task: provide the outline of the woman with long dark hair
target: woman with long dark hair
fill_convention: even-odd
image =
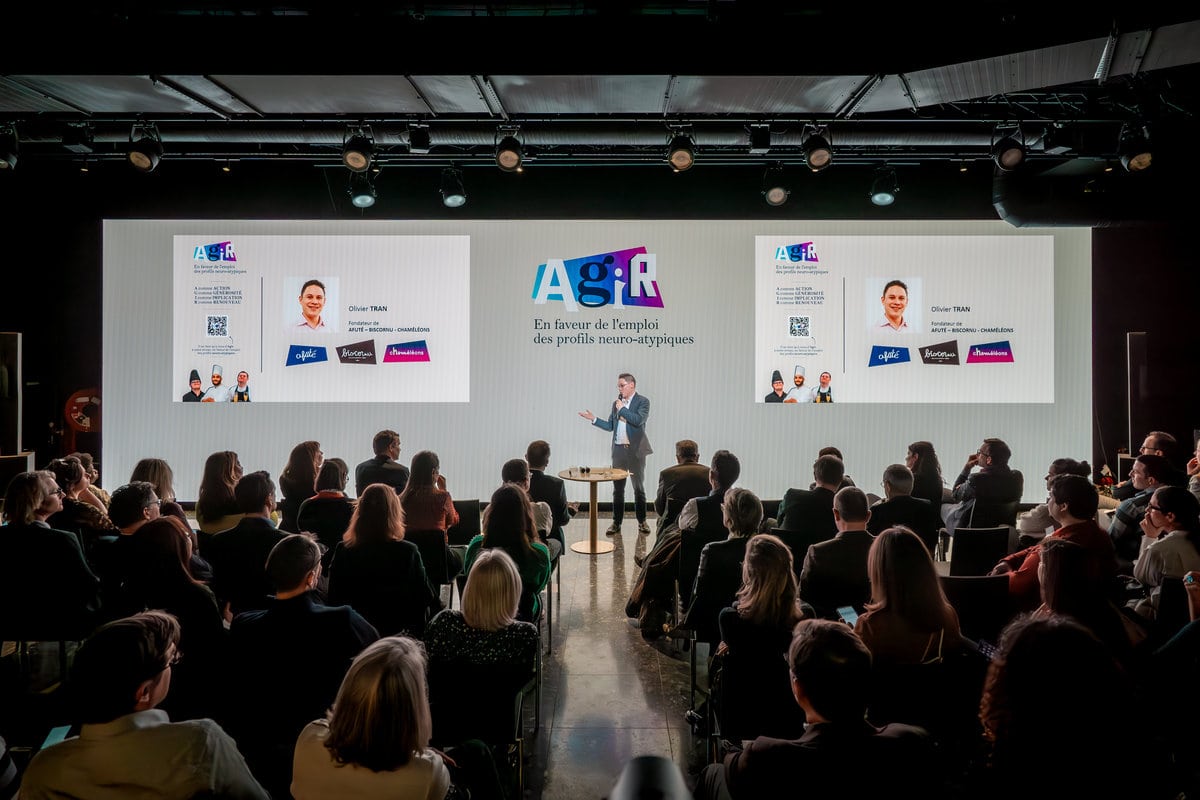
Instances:
[[[499,548],[509,555],[516,564],[522,580],[522,590],[519,619],[530,621],[537,619],[540,609],[539,596],[550,577],[550,559],[547,547],[538,540],[531,502],[523,488],[515,484],[507,483],[498,488],[493,494],[481,520],[482,533],[470,541],[464,560],[464,568],[468,575],[476,557],[482,549]]]
[[[420,451],[412,459],[409,479],[400,497],[408,527],[414,530],[439,530],[444,533],[460,520],[450,494],[447,490],[445,477],[440,473],[440,461],[436,453],[429,451]]]
[[[303,502],[316,494],[316,484],[319,471],[324,459],[318,442],[311,440],[296,445],[290,453],[287,464],[279,476],[279,486],[282,496],[277,506],[281,517],[279,524],[280,529],[290,532],[298,532],[297,519],[300,506]]]
[[[195,510],[197,524],[202,533],[215,534],[233,527],[240,521],[243,515],[238,509],[234,494],[234,488],[243,475],[243,468],[235,451],[219,451],[210,454],[205,463]]]
[[[940,508],[943,501],[944,484],[939,461],[932,443],[927,441],[916,441],[909,445],[905,463],[913,473],[914,481],[912,496],[929,500],[935,508]]]

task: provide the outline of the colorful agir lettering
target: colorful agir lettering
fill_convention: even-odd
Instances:
[[[237,258],[231,241],[226,241],[217,243],[195,246],[193,254],[193,260],[205,260],[215,262],[236,262]]]
[[[535,304],[542,305],[553,299],[562,302],[566,311],[577,312],[580,306],[588,308],[665,307],[656,279],[656,255],[646,253],[646,247],[635,248],[572,259],[548,259],[546,263],[538,265],[532,295]]]
[[[813,242],[809,241],[790,245],[777,247],[775,253],[775,261],[781,261],[815,263],[819,263],[819,259]]]

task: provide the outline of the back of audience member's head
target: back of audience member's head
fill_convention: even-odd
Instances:
[[[1086,623],[1091,612],[1099,605],[1104,605],[1108,603],[1098,558],[1090,550],[1077,542],[1057,537],[1044,539],[1040,544],[1039,577],[1042,601],[1051,612],[1076,617]]]
[[[529,466],[524,459],[511,459],[502,464],[501,475],[502,482],[508,483],[525,484],[530,478]]]
[[[742,572],[742,584],[737,594],[737,611],[739,616],[762,627],[791,628],[800,618],[796,580],[793,570],[793,558],[791,550],[777,537],[771,534],[754,535],[748,542]]]
[[[871,667],[871,653],[850,627],[839,621],[807,619],[797,623],[788,654],[792,677],[800,686],[815,711],[831,722],[855,723],[863,721],[867,706]]]
[[[834,495],[833,508],[843,522],[848,523],[865,523],[869,516],[869,503],[865,493],[857,487],[843,487]]]
[[[315,493],[316,479],[321,456],[319,441],[309,440],[297,444],[290,452],[288,460],[280,475],[280,485],[286,495],[296,494],[299,500],[305,499]]]
[[[191,539],[186,525],[173,516],[164,516],[148,522],[133,533],[128,567],[131,578],[135,583],[174,586],[185,584],[202,585],[192,577],[189,566],[192,553]]]
[[[676,458],[685,462],[696,462],[699,460],[700,450],[698,443],[693,440],[688,439],[684,439],[676,442],[675,448]]]
[[[356,503],[343,539],[350,546],[361,544],[404,539],[405,530],[403,509],[399,498],[391,487],[385,484],[376,483],[366,486]]]
[[[746,489],[734,488],[726,491],[722,505],[725,522],[729,532],[737,536],[750,536],[757,532],[763,517],[762,503],[754,493]]]
[[[145,481],[151,483],[159,499],[165,501],[174,501],[176,496],[173,486],[173,471],[167,462],[160,458],[145,458],[138,461],[133,470],[130,477],[130,483],[137,481]]]
[[[145,683],[164,679],[163,674],[170,665],[171,650],[179,644],[180,626],[174,616],[162,611],[148,611],[108,623],[99,628],[81,645],[75,656],[71,671],[71,691],[80,722],[86,724],[106,723],[133,712],[141,701]]]
[[[871,603],[867,606],[871,611],[887,609],[910,626],[922,631],[936,631],[947,626],[953,617],[937,573],[936,567],[926,546],[916,534],[905,526],[895,526],[882,531],[872,543],[868,555],[868,571],[871,587]]]
[[[80,451],[70,453],[66,456],[79,460],[86,474],[91,478],[98,474],[95,465],[93,456],[89,453]]]
[[[1050,495],[1055,502],[1061,505],[1065,505],[1068,514],[1077,519],[1086,520],[1094,518],[1097,512],[1099,500],[1097,490],[1088,478],[1077,475],[1061,475],[1055,477],[1050,486]]]
[[[813,475],[816,483],[828,486],[839,486],[844,478],[844,462],[835,455],[820,455],[813,464]]]
[[[35,521],[39,513],[49,500],[48,485],[58,488],[53,473],[42,470],[19,473],[10,480],[5,495],[3,513],[4,519],[11,524],[26,525]]]
[[[1170,463],[1165,457],[1152,454],[1146,454],[1137,456],[1135,461],[1143,465],[1143,469],[1147,478],[1151,478],[1160,484],[1165,483],[1173,477],[1173,470]]]
[[[903,464],[892,464],[885,469],[882,479],[891,489],[893,494],[898,496],[911,495],[914,483],[913,472]]]
[[[112,492],[108,512],[109,519],[119,528],[124,528],[139,522],[145,518],[144,512],[156,499],[156,492],[154,487],[149,481],[137,480],[119,487]]]
[[[1080,461],[1070,458],[1058,458],[1051,462],[1048,471],[1048,477],[1051,478],[1058,475],[1075,475],[1087,478],[1090,478],[1092,471],[1090,466],[1087,461]]]
[[[550,456],[550,445],[545,440],[535,440],[528,445],[525,457],[530,469],[542,471],[548,465]]]
[[[482,516],[481,523],[484,548],[501,547],[521,557],[532,551],[531,543],[536,536],[536,532],[532,506],[527,493],[518,484],[506,483],[495,490]]]
[[[435,486],[435,476],[440,467],[440,461],[436,453],[432,451],[426,450],[415,454],[411,462],[410,471],[410,477],[402,496],[406,496],[419,489],[427,489]]]
[[[243,475],[234,488],[234,497],[239,512],[246,514],[261,514],[275,495],[276,488],[274,482],[267,471],[256,471]]]
[[[1155,430],[1148,433],[1145,439],[1149,439],[1152,448],[1161,452],[1161,456],[1165,458],[1170,462],[1174,459],[1178,448],[1178,442],[1175,436],[1167,432]]]
[[[818,457],[827,455],[831,455],[836,457],[844,462],[845,460],[841,450],[834,446],[824,446],[818,452]]]
[[[277,542],[270,552],[265,567],[268,578],[275,592],[289,592],[301,587],[305,582],[308,575],[320,566],[321,558],[321,549],[315,538],[308,534],[290,534]]]
[[[69,457],[53,459],[46,467],[53,474],[59,487],[68,492],[82,480],[86,474],[80,461],[75,457]]]
[[[218,451],[209,455],[206,459],[197,498],[196,513],[201,516],[214,518],[226,513],[225,507],[236,504],[234,491],[237,484],[243,476],[243,469],[237,453],[233,451]]]
[[[709,471],[720,489],[727,489],[735,484],[740,475],[740,463],[738,459],[731,451],[721,449],[714,452]]]
[[[379,431],[373,438],[372,445],[374,454],[378,456],[387,454],[393,444],[399,444],[400,438],[398,433],[389,429]]]
[[[317,491],[325,490],[342,492],[346,488],[348,476],[348,466],[342,458],[330,458],[325,460],[318,474],[316,486]]]
[[[986,438],[983,443],[988,447],[988,455],[991,459],[994,465],[1002,466],[1006,466],[1009,462],[1011,458],[1011,450],[1007,443],[998,438]]]
[[[498,548],[481,549],[474,562],[462,592],[462,613],[467,625],[477,630],[492,631],[503,630],[516,620],[522,587],[522,583],[516,564],[506,552]]]
[[[911,469],[914,475],[934,474],[940,477],[941,473],[940,463],[933,444],[928,441],[921,440],[911,443],[908,448],[909,453],[915,458]]]
[[[426,748],[433,731],[426,687],[426,660],[422,643],[406,637],[393,636],[378,640],[367,647],[353,660],[342,682],[328,717],[329,732],[324,744],[337,764],[355,764],[376,772],[397,770]]]

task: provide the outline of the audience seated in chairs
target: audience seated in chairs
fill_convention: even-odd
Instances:
[[[870,515],[866,495],[855,486],[838,491],[833,502],[833,513],[838,533],[833,539],[813,545],[809,548],[800,574],[799,587],[802,599],[813,606],[818,616],[832,619],[837,617],[837,608],[848,605],[861,611],[870,598],[871,590],[867,567],[867,556],[874,538],[866,529]]]
[[[1168,485],[1171,478],[1175,473],[1168,460],[1160,455],[1144,454],[1138,456],[1131,468],[1129,483],[1137,492],[1121,502],[1113,514],[1107,531],[1115,549],[1119,573],[1131,575],[1133,563],[1139,555],[1142,533],[1139,524],[1154,493],[1161,486]]]
[[[550,535],[555,526],[553,512],[547,502],[534,500],[530,494],[530,500],[534,515],[535,525],[538,540],[547,546],[552,563],[556,565],[565,545],[561,539],[552,538]],[[503,483],[511,483],[522,487],[528,495],[531,475],[528,465],[524,459],[511,459],[502,466],[501,479]]]
[[[331,563],[328,594],[330,604],[349,604],[384,635],[405,634],[419,638],[429,618],[441,608],[440,601],[427,573],[417,545],[405,539],[405,528],[399,499],[392,488],[383,484],[368,485],[358,500],[343,541],[338,544]]]
[[[916,441],[909,445],[906,456],[905,464],[913,474],[913,482],[912,497],[928,500],[935,509],[940,509],[945,497],[946,491],[939,461],[933,443],[926,441]]]
[[[1052,529],[1057,530],[1059,523],[1050,515],[1048,502],[1040,504],[1029,510],[1020,514],[1017,519],[1017,531],[1024,544],[1031,544],[1041,540]],[[1080,462],[1070,458],[1059,458],[1051,462],[1045,479],[1047,492],[1058,475],[1072,474],[1090,479],[1091,467],[1086,461]]]
[[[195,509],[196,522],[202,534],[214,534],[233,528],[243,518],[234,491],[244,472],[237,453],[232,451],[218,451],[209,455],[205,463]]]
[[[483,549],[500,548],[511,557],[520,572],[522,586],[519,619],[530,622],[539,620],[541,611],[539,596],[549,580],[551,563],[548,548],[538,540],[529,496],[522,487],[515,484],[504,484],[493,493],[482,518],[482,533],[469,543],[464,562],[464,569],[469,576],[475,559]]]
[[[579,504],[567,502],[564,481],[556,476],[547,473],[551,453],[549,443],[543,440],[535,440],[528,445],[525,458],[530,470],[530,478],[529,493],[532,500],[547,503],[552,512],[553,527],[549,535],[565,544],[564,528],[579,510]]]
[[[709,469],[698,463],[700,453],[699,446],[694,440],[684,439],[675,443],[676,463],[660,471],[657,491],[654,506],[658,521],[656,536],[661,537],[668,528],[677,528],[677,519],[684,505],[693,498],[702,497],[710,492]]]
[[[120,532],[116,537],[107,537],[96,545],[92,555],[92,564],[101,581],[103,602],[106,607],[111,605],[119,608],[119,594],[128,572],[133,541],[132,536],[138,529],[149,522],[160,518],[161,503],[152,484],[145,481],[133,481],[116,489],[110,497],[109,516]],[[118,612],[109,617],[122,616],[126,614]]]
[[[1086,547],[1096,560],[1097,575],[1102,580],[1111,581],[1116,573],[1116,562],[1111,541],[1095,520],[1098,504],[1098,494],[1090,479],[1076,475],[1060,475],[1052,482],[1047,503],[1050,514],[1062,526],[1048,537],[1074,541]],[[1016,611],[1028,611],[1036,608],[1040,599],[1038,566],[1043,542],[1009,555],[996,565],[991,574],[1008,574],[1010,592]]]
[[[173,471],[168,462],[160,458],[146,458],[138,461],[131,473],[129,481],[145,481],[151,483],[155,493],[161,502],[163,514],[175,514],[176,512],[183,517],[183,521],[187,523],[186,513],[177,501],[177,497],[173,485],[174,476]],[[110,512],[111,519],[111,502],[109,502]]]
[[[401,443],[399,433],[385,428],[374,435],[372,443],[374,457],[358,464],[355,470],[355,488],[356,496],[360,496],[371,483],[383,483],[392,487],[398,495],[405,489],[409,478],[409,468],[398,462],[401,449]]]
[[[99,539],[118,535],[119,531],[109,518],[104,503],[90,491],[88,476],[78,458],[68,457],[51,461],[47,468],[54,476],[59,488],[63,490],[62,509],[51,516],[47,521],[52,528],[78,533],[86,555],[91,558]]]
[[[1139,555],[1133,567],[1133,577],[1149,590],[1147,596],[1136,604],[1137,612],[1150,619],[1155,619],[1164,577],[1182,578],[1187,572],[1200,570],[1200,501],[1185,488],[1164,485],[1155,491],[1140,524],[1143,534]]]
[[[345,461],[339,458],[325,459],[318,473],[315,495],[303,501],[297,514],[297,525],[300,531],[313,533],[325,549],[323,565],[327,570],[332,559],[334,550],[348,528],[354,509],[354,501],[347,497],[345,493],[348,477],[348,467]]]
[[[453,500],[446,488],[445,476],[440,473],[440,461],[436,453],[429,451],[422,451],[413,456],[409,480],[400,498],[404,512],[406,524],[413,529],[424,530],[439,530],[445,533],[459,521],[458,513],[453,504]]]
[[[34,756],[23,777],[21,796],[31,798],[54,797],[120,798],[135,797],[196,797],[269,798],[268,794],[252,775],[232,739],[211,718],[171,723],[167,714],[157,708],[168,695],[174,668],[183,654],[179,649],[180,629],[174,618],[162,611],[152,611],[111,622],[97,630],[77,651],[72,671],[76,718],[82,724],[80,736],[51,746]]]
[[[736,741],[762,736],[794,738],[803,734],[804,715],[792,698],[786,658],[794,627],[803,615],[798,597],[790,549],[774,535],[761,534],[747,540],[740,587],[733,605],[719,612],[720,642],[709,669],[710,679],[717,678],[710,699],[721,738]]]
[[[298,734],[307,723],[322,716],[333,700],[352,659],[379,636],[374,627],[350,606],[324,606],[313,592],[321,573],[319,545],[312,537],[300,534],[287,535],[271,550],[266,568],[276,593],[267,609],[247,612],[234,618],[230,630],[229,653],[224,685],[229,687],[228,708],[229,727],[259,780],[274,794],[281,795],[290,784],[291,756]]]
[[[747,800],[777,796],[785,786],[794,796],[852,798],[923,797],[940,777],[932,770],[932,750],[928,734],[918,727],[895,723],[876,728],[865,720],[871,663],[869,650],[845,623],[826,620],[803,620],[798,624],[788,653],[793,697],[808,719],[805,733],[797,739],[758,738],[724,756],[722,763],[711,764],[703,771],[696,792],[697,800]]]
[[[970,455],[955,481],[952,496],[953,504],[944,506],[942,512],[948,533],[952,536],[957,527],[982,527],[1015,522],[1015,505],[1012,519],[996,520],[985,518],[996,506],[1017,504],[1023,493],[1023,477],[1021,472],[1010,468],[1011,449],[1004,441],[997,438],[984,439],[977,452]],[[980,471],[971,473],[976,466]]]
[[[778,509],[778,517],[773,526],[792,531],[811,532],[832,538],[838,532],[833,515],[833,497],[840,490],[844,475],[844,465],[841,459],[831,454],[818,456],[813,465],[813,488],[809,490],[791,488],[786,491]]]
[[[74,533],[52,529],[46,521],[62,508],[63,491],[49,471],[22,472],[10,480],[4,499],[4,520],[8,523],[0,528],[0,638],[16,641],[37,641],[42,638],[61,640],[81,639],[93,627],[100,604],[100,582],[88,565],[77,537]]]
[[[912,496],[913,476],[909,468],[901,464],[892,464],[884,470],[882,482],[886,498],[871,507],[867,527],[869,532],[876,535],[889,528],[902,525],[913,531],[921,540],[931,554],[935,552],[938,542],[938,533],[942,523],[938,508],[925,499]]]
[[[79,451],[70,453],[67,457],[76,459],[80,462],[88,478],[88,490],[100,501],[104,508],[108,507],[110,500],[110,494],[99,485],[99,473],[95,465],[95,461],[91,453]]]
[[[318,473],[323,463],[323,455],[318,442],[310,440],[296,445],[291,451],[287,462],[279,477],[279,490],[281,494],[278,505],[280,515],[279,526],[281,530],[291,533],[298,532],[297,517],[301,504],[316,493],[316,482]]]
[[[702,551],[692,594],[692,600],[682,625],[694,633],[697,640],[714,644],[720,640],[719,618],[723,609],[732,605],[742,585],[743,564],[750,539],[758,533],[762,517],[762,505],[757,496],[747,489],[733,488],[726,491],[722,507],[723,522],[728,534],[725,540],[708,543]]]
[[[235,486],[235,498],[242,517],[232,528],[205,539],[203,554],[213,568],[212,588],[223,610],[227,605],[234,616],[244,611],[266,607],[272,587],[265,568],[269,554],[285,534],[276,528],[271,516],[275,509],[275,485],[266,471],[256,471],[243,476]]]

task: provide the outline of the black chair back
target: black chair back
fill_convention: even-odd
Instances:
[[[982,640],[996,644],[1001,631],[1015,614],[1009,595],[1007,575],[986,576],[940,576],[941,584],[948,600],[958,614],[961,633],[971,640]]]
[[[967,527],[982,528],[1001,526],[1015,526],[1020,504],[1019,500],[1002,503],[983,501],[976,499],[967,523]]]
[[[1161,586],[1156,615],[1156,628],[1158,633],[1164,641],[1175,635],[1185,625],[1189,623],[1189,603],[1182,577],[1163,577]]]
[[[447,531],[448,540],[450,545],[459,546],[467,546],[473,538],[481,533],[481,520],[480,501],[476,498],[466,500],[454,500],[453,505],[459,516],[459,522]]]
[[[987,528],[957,528],[954,533],[951,548],[950,567],[949,574],[953,576],[983,576],[992,570],[1000,560],[1009,554],[1010,527],[1005,526]]]
[[[431,660],[428,669],[428,687],[433,730],[432,743],[448,747],[473,738],[492,745],[509,744],[522,738],[522,709],[524,695],[534,689],[535,674],[527,668],[493,664],[477,665],[455,660]]]
[[[772,528],[770,533],[781,539],[793,553],[793,571],[798,581],[808,550],[812,545],[830,540],[835,537],[822,531],[807,531],[791,530],[783,528]]]
[[[678,589],[680,600],[680,607],[686,611],[691,605],[693,590],[703,548],[709,543],[725,539],[728,535],[728,531],[722,527],[716,528],[681,531],[678,565]]]
[[[440,530],[419,530],[407,529],[404,534],[404,538],[416,545],[420,552],[427,576],[430,582],[436,586],[452,582],[455,576],[448,573],[449,553],[445,534]]]

